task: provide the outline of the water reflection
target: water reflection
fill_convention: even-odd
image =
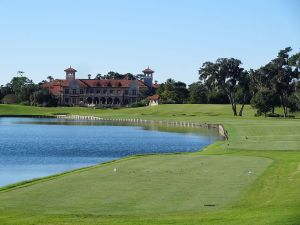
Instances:
[[[68,170],[91,165],[134,154],[179,152],[196,151],[221,138],[215,131],[206,129],[177,127],[173,126],[161,126],[153,124],[138,126],[132,124],[124,123],[93,121],[73,121],[60,119],[16,118],[0,118],[0,186],[15,182],[49,175]]]

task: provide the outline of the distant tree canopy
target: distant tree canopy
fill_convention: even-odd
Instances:
[[[24,102],[28,101],[31,94],[33,92],[39,89],[39,86],[33,83],[33,81],[24,76],[20,76],[18,77],[13,77],[10,83],[3,87],[2,85],[1,89],[1,93],[10,94],[14,94],[16,97],[16,101],[19,102]]]
[[[200,81],[206,85],[210,89],[214,89],[226,94],[231,105],[234,116],[237,116],[238,92],[241,89],[240,94],[242,94],[242,107],[240,108],[239,115],[242,116],[244,105],[247,101],[248,95],[249,95],[248,88],[249,81],[248,72],[243,70],[245,69],[241,67],[241,61],[237,59],[231,58],[220,58],[215,62],[205,62],[202,66],[199,71],[199,77]]]
[[[41,89],[40,85],[36,84],[31,80],[24,76],[23,77],[24,71],[20,76],[13,77],[11,81],[4,86],[0,86],[0,99],[3,103],[8,104],[12,104],[21,103],[27,105],[53,106],[57,105],[57,101],[56,101],[54,96],[51,95],[48,90]],[[48,77],[49,80],[54,78]]]
[[[299,64],[300,58],[300,54],[298,53],[290,57],[291,48],[288,47],[283,50],[279,51],[278,56],[270,62],[264,66],[254,71],[251,71],[251,84],[250,86],[252,90],[254,97],[251,101],[252,106],[258,109],[258,113],[262,112],[265,114],[270,111],[274,114],[274,107],[282,107],[284,117],[288,116],[289,111],[293,112],[299,110],[299,97],[297,87],[299,77],[300,73],[299,72],[300,68]],[[270,106],[268,107],[262,104],[263,101]]]
[[[199,70],[199,82],[189,85],[189,103],[230,103],[232,107],[233,115],[238,115],[242,116],[244,105],[250,103],[257,111],[257,115],[270,113],[274,114],[275,108],[280,106],[283,110],[283,116],[288,116],[288,113],[300,110],[300,86],[299,82],[300,60],[300,53],[290,54],[292,50],[289,46],[279,52],[276,58],[272,60],[264,66],[256,70],[250,69],[248,72],[241,67],[242,63],[240,60],[232,58],[220,58],[214,62],[205,62]],[[238,113],[237,104],[242,105]]]
[[[189,93],[186,84],[180,81],[177,81],[177,82],[173,79],[169,78],[171,79],[167,79],[167,81],[161,84],[157,92],[160,96],[163,103],[179,104],[183,103],[187,103],[187,102],[189,95]]]
[[[97,74],[95,78],[96,79],[100,79],[98,80],[102,79],[107,80],[107,79],[122,80],[132,80],[141,79],[143,75],[139,74],[138,75],[134,75],[130,73],[121,74],[116,72],[111,71],[109,72],[105,75]]]
[[[200,82],[196,82],[189,85],[189,100],[188,98],[189,103],[196,104],[204,104],[209,103],[208,98],[208,89],[205,85]]]
[[[44,107],[53,106],[57,106],[58,104],[58,99],[54,96],[51,94],[50,94],[48,90],[44,89],[40,89],[40,90],[33,92],[30,96],[30,104],[34,106],[46,106]]]

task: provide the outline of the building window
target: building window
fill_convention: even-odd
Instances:
[[[136,95],[136,90],[132,90],[132,95]]]
[[[84,90],[82,89],[80,89],[80,94],[84,94]]]
[[[65,89],[65,94],[69,94],[69,89]]]
[[[96,93],[97,91],[98,95],[100,93],[100,89],[97,89]]]
[[[79,98],[79,101],[82,102],[83,102],[83,98]]]
[[[90,89],[90,93],[94,93],[94,89]]]
[[[110,94],[113,94],[114,91],[112,90],[110,90]]]
[[[65,103],[69,103],[69,98],[65,98]]]
[[[76,98],[72,98],[72,104],[76,104]]]
[[[103,94],[106,94],[107,91],[105,90],[103,90]]]
[[[76,91],[77,93],[76,89],[72,89],[72,94],[76,95]]]
[[[120,90],[117,90],[116,93],[119,94],[120,94]]]
[[[128,90],[125,90],[124,94],[127,95],[128,95]]]

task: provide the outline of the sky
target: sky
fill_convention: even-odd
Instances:
[[[10,81],[12,77],[17,75],[17,71],[24,71],[26,76],[38,83],[50,75],[56,78],[65,78],[64,69],[70,66],[78,70],[77,78],[87,78],[88,73],[94,76],[99,73],[104,74],[110,71],[138,74],[148,66],[155,71],[153,79],[163,82],[169,77],[189,84],[198,80],[198,70],[205,61],[213,61],[222,57],[233,57],[241,60],[245,69],[258,68],[274,58],[280,49],[291,46],[295,52],[300,52],[300,0],[147,0],[50,0],[46,1],[34,0],[0,0],[0,84],[5,84]]]

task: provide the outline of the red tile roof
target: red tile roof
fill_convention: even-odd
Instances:
[[[137,82],[140,87],[146,87],[146,86],[142,81],[138,80],[108,80],[88,79],[76,79],[75,81],[78,83],[81,88],[92,87],[130,87],[131,83],[133,82]],[[49,89],[50,86],[50,92],[55,95],[59,95],[62,91],[64,87],[68,87],[70,81],[68,80],[61,80],[57,79],[50,82],[46,82],[42,84],[41,85],[42,88]]]
[[[50,87],[50,92],[54,95],[59,95],[62,91],[63,90],[62,87],[64,86],[57,85],[55,81],[54,79],[54,81],[50,83],[48,82],[42,84],[41,87],[49,90]]]
[[[138,85],[141,86],[145,86],[145,85],[142,81],[136,80],[106,80],[88,79],[80,79],[80,81],[87,85],[89,87],[130,87],[130,85],[134,82],[138,82]]]
[[[148,67],[149,68],[146,68],[145,70],[141,71],[146,74],[150,74],[154,73],[154,71]]]
[[[63,71],[68,72],[72,72],[70,73],[74,72],[77,72],[77,70],[73,69],[71,66]]]

